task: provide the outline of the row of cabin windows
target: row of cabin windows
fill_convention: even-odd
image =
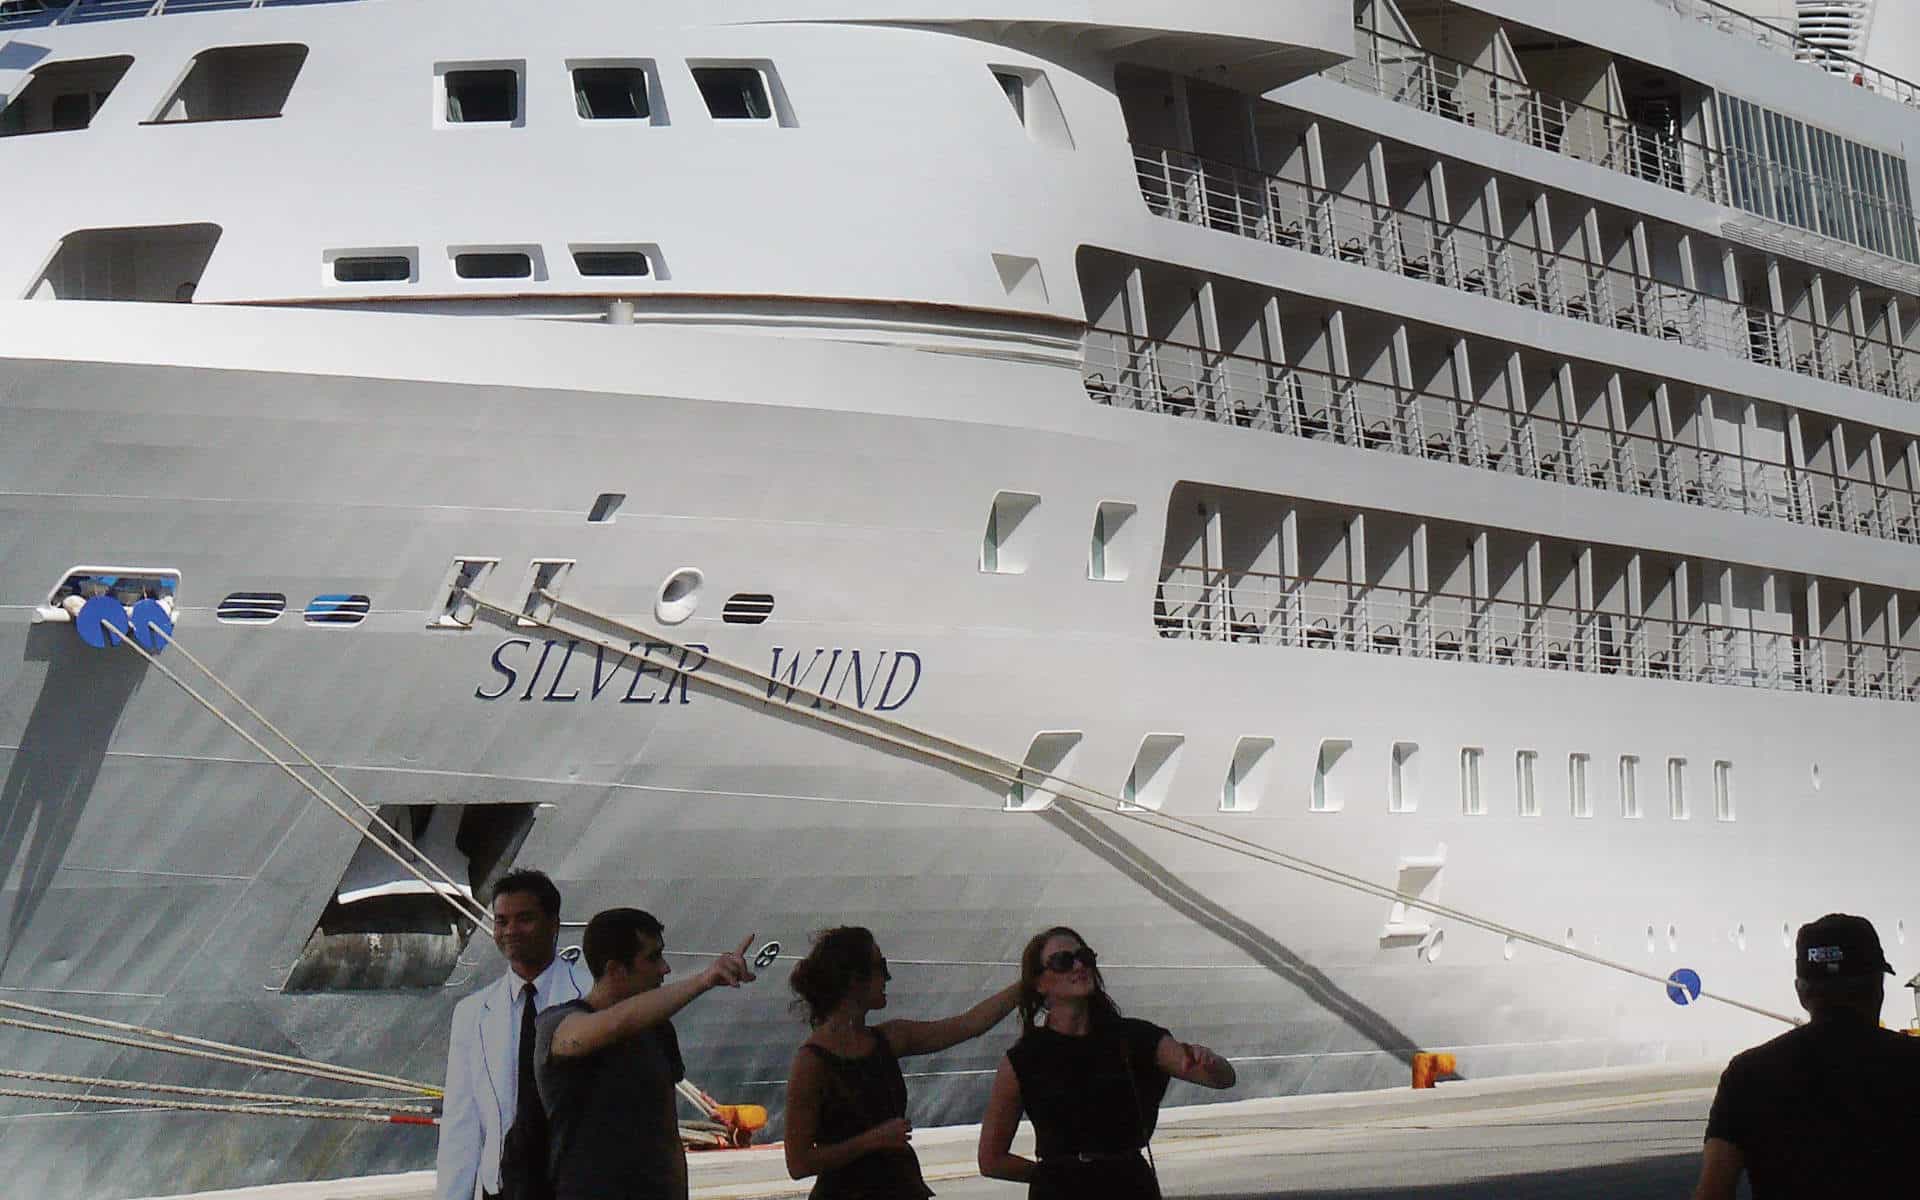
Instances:
[[[167,124],[279,117],[308,56],[308,48],[300,43],[213,48],[197,55],[181,80],[145,123]],[[86,129],[132,65],[133,57],[123,55],[52,63],[36,68],[0,114],[0,136]]]
[[[198,54],[186,74],[146,123],[158,124],[279,117],[309,54],[305,44],[218,47]],[[123,55],[45,64],[32,72],[26,84],[0,112],[0,136],[85,129],[131,67],[134,58]],[[524,106],[524,64],[444,67],[440,68],[442,117],[447,124],[521,123]],[[651,61],[638,61],[571,68],[576,113],[582,120],[656,120],[658,83]],[[688,65],[710,116],[718,120],[768,121],[775,117],[773,67],[763,64]]]
[[[1482,784],[1484,749],[1468,746],[1461,749],[1459,791],[1464,815],[1485,815],[1488,810]],[[1539,753],[1531,750],[1519,750],[1515,757],[1515,787],[1517,815],[1530,818],[1541,815],[1537,778]],[[1591,756],[1583,753],[1569,754],[1567,768],[1567,794],[1571,816],[1590,819],[1594,814],[1589,786]],[[1667,758],[1666,771],[1669,818],[1686,821],[1692,817],[1687,758],[1676,756]],[[1639,793],[1640,758],[1634,755],[1621,755],[1618,761],[1618,791],[1621,817],[1636,820],[1643,816]],[[1721,821],[1735,821],[1731,762],[1719,759],[1713,763],[1714,818]],[[1389,811],[1413,811],[1411,806],[1403,807],[1402,763],[1397,746]]]
[[[418,251],[412,248],[401,250],[362,253],[340,252],[328,253],[331,278],[335,283],[356,284],[391,282],[412,282],[418,280]],[[532,248],[455,251],[450,254],[454,275],[464,280],[536,278],[536,251]],[[654,274],[647,251],[632,247],[574,247],[569,252],[577,273],[586,278],[640,278]]]
[[[635,60],[623,63],[572,67],[571,78],[576,114],[581,120],[633,120],[664,124],[665,105],[656,103],[659,93],[658,74],[650,60]],[[525,65],[445,66],[440,72],[444,94],[443,119],[448,124],[522,124],[525,105]],[[773,67],[763,64],[689,65],[690,72],[711,118],[718,120],[765,121],[775,117]]]
[[[1048,807],[1057,794],[1055,778],[1072,778],[1083,736],[1078,730],[1037,733],[1025,757],[1020,779],[1010,785],[1006,801],[1009,810],[1034,811]],[[1119,793],[1125,808],[1159,810],[1164,806],[1184,751],[1185,735],[1153,732],[1143,738]],[[1220,786],[1220,808],[1225,813],[1258,811],[1272,784],[1275,738],[1244,737],[1237,742]],[[1353,795],[1372,791],[1360,778],[1350,739],[1324,739],[1320,744],[1307,799],[1308,811],[1326,813],[1344,811]],[[1396,814],[1415,813],[1420,808],[1419,743],[1392,743],[1387,811]],[[1470,817],[1488,814],[1482,784],[1484,748],[1463,747],[1459,762],[1462,813]],[[1541,817],[1537,750],[1519,750],[1515,760],[1517,814],[1524,817]],[[1571,816],[1584,819],[1594,817],[1588,783],[1591,755],[1576,752],[1568,757],[1568,796]],[[1684,756],[1668,759],[1669,807],[1674,820],[1691,819]],[[1731,761],[1718,759],[1713,765],[1715,817],[1726,823],[1735,819]],[[1638,756],[1624,755],[1620,758],[1621,816],[1634,820],[1641,816],[1637,791]]]
[[[1028,492],[1003,491],[996,493],[990,505],[979,553],[979,569],[985,574],[1025,574],[1034,560],[1037,521],[1032,516],[1041,506],[1042,496]],[[1122,501],[1106,501],[1096,505],[1088,547],[1087,578],[1100,581],[1125,581],[1129,576],[1133,554],[1134,530],[1129,526],[1138,506]]]

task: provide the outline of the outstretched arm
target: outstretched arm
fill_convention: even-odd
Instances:
[[[839,1168],[877,1150],[908,1148],[912,1126],[900,1117],[884,1122],[844,1141],[824,1145],[816,1143],[823,1086],[822,1068],[818,1057],[802,1048],[796,1055],[789,1072],[785,1116],[784,1154],[790,1177],[797,1180]]]
[[[981,1128],[977,1157],[978,1167],[984,1177],[1025,1183],[1033,1177],[1037,1163],[1011,1152],[1011,1145],[1022,1114],[1022,1104],[1018,1079],[1009,1060],[1003,1056],[997,1072]]]
[[[982,1035],[1006,1017],[1017,1006],[1021,985],[1016,981],[962,1013],[939,1020],[921,1021],[901,1019],[884,1022],[876,1030],[885,1038],[896,1057],[931,1054]]]
[[[1169,1076],[1215,1090],[1230,1088],[1238,1081],[1232,1064],[1203,1045],[1182,1043],[1169,1035],[1162,1039],[1156,1051],[1156,1062],[1160,1069]]]
[[[597,1012],[575,1012],[564,1018],[553,1033],[552,1056],[563,1059],[585,1056],[667,1020],[697,997],[718,986],[737,987],[756,978],[745,962],[744,952],[753,939],[750,934],[735,951],[720,956],[696,977],[633,995]]]

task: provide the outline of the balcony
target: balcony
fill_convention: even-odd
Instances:
[[[1519,80],[1438,55],[1416,45],[1360,29],[1355,31],[1360,53],[1324,75],[1355,88],[1513,140],[1718,203],[1728,203],[1724,157],[1705,144],[1638,124],[1619,114],[1560,97]]]
[[[1170,568],[1156,595],[1154,624],[1160,637],[1282,646],[1832,695],[1912,702],[1920,699],[1914,668],[1920,665],[1920,649],[1617,612],[1604,612],[1345,581],[1254,572],[1229,573],[1191,563]]]
[[[1920,400],[1904,346],[1848,329],[1843,318],[1827,325],[1731,300],[1620,268],[1451,224],[1172,149],[1135,144],[1136,177],[1150,211],[1163,217],[1607,328],[1909,401]]]
[[[1090,397],[1100,403],[1560,483],[1724,510],[1910,544],[1920,544],[1920,495],[1912,490],[1553,417],[1215,351],[1179,342],[1135,338],[1118,331],[1096,328],[1089,331],[1082,377]]]

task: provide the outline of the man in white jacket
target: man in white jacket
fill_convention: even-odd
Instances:
[[[437,1160],[436,1200],[485,1200],[502,1195],[501,1159],[504,1137],[515,1121],[524,1075],[530,1076],[533,1016],[551,1006],[584,996],[593,982],[576,954],[556,955],[562,897],[545,873],[523,869],[506,873],[493,888],[494,941],[510,967],[503,977],[459,1001],[453,1013]],[[527,1079],[526,1094],[533,1095],[533,1083]]]

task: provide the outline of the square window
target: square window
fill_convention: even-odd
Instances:
[[[332,263],[332,278],[341,283],[410,282],[413,275],[412,259],[405,255],[361,255],[336,257]]]
[[[764,76],[757,67],[693,67],[692,74],[712,117],[719,120],[769,120],[773,113]]]
[[[447,123],[515,123],[520,118],[520,95],[519,72],[511,68],[451,69],[445,72],[446,119]]]
[[[604,66],[575,68],[572,73],[577,113],[583,120],[645,120],[652,117],[647,72],[641,67]]]

